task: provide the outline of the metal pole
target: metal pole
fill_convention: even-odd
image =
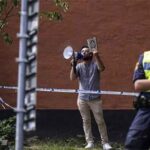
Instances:
[[[23,143],[24,137],[23,130],[24,112],[24,108],[25,90],[25,79],[26,61],[26,54],[27,30],[27,4],[28,0],[21,0],[21,5],[20,28],[20,33],[18,35],[20,39],[19,44],[19,48],[18,71],[18,84],[17,101],[17,107],[16,112],[17,110],[16,121],[16,142],[15,149],[18,150],[23,150]]]

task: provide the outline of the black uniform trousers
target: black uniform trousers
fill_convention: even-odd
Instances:
[[[125,149],[128,150],[148,150],[148,149],[150,146],[150,108],[140,108],[137,113],[131,125],[127,134],[126,140],[125,143]]]

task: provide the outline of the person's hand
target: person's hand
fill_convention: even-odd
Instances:
[[[94,48],[92,49],[93,55],[98,55],[98,50]]]

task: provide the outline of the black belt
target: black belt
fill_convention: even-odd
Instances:
[[[136,109],[143,108],[150,108],[150,99],[143,95],[141,95],[137,97],[133,102],[133,104]]]

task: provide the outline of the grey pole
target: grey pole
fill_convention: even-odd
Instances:
[[[23,130],[24,112],[24,108],[25,90],[25,79],[26,61],[26,55],[27,31],[27,6],[28,0],[21,0],[20,24],[20,34],[19,32],[18,36],[20,39],[19,44],[19,48],[18,71],[18,83],[17,100],[17,107],[16,112],[17,110],[16,121],[16,138],[15,149],[18,150],[23,150],[23,145],[24,135]]]

